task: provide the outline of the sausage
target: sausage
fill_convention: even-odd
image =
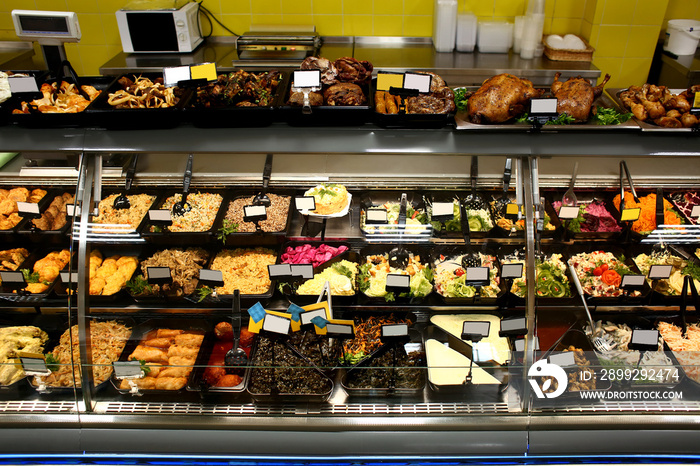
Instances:
[[[386,107],[385,98],[386,92],[382,91],[376,91],[375,94],[375,112],[385,114],[386,112]]]

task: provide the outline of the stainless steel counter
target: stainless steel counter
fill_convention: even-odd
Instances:
[[[661,53],[661,67],[659,79],[659,84],[665,85],[669,87],[683,89],[691,86],[700,83],[700,52],[696,51],[695,55],[687,55],[675,56],[665,52]]]
[[[580,76],[595,81],[602,73],[589,62],[556,62],[543,57],[525,61],[513,53],[503,54],[467,53],[440,53],[435,51],[429,38],[371,37],[325,37],[319,55],[332,59],[344,56],[352,56],[360,60],[370,61],[377,70],[398,71],[422,69],[437,72],[452,86],[481,84],[484,80],[498,73],[509,72],[531,80],[537,85],[550,85],[556,71],[561,71],[565,77]],[[132,54],[120,53],[99,68],[102,75],[115,75],[130,72],[160,72],[164,66],[174,66],[205,62],[216,62],[218,71],[229,71],[237,67],[297,67],[301,60],[239,60],[233,38],[217,37],[206,40],[204,45],[191,54]]]
[[[32,58],[34,55],[34,50],[31,42],[19,41],[0,41],[0,69],[5,70],[16,70],[33,69]]]

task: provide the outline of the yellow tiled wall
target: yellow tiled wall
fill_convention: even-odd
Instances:
[[[657,40],[667,18],[698,18],[700,14],[700,0],[546,0],[545,34],[581,33],[595,48],[594,64],[613,77],[609,85],[620,86],[643,83],[646,79]],[[434,0],[205,0],[203,5],[228,27],[237,33],[246,32],[253,24],[314,24],[321,35],[396,36],[412,36],[431,37],[432,31]],[[97,74],[100,66],[121,50],[121,46],[114,12],[125,5],[129,0],[1,0],[0,5],[0,40],[16,40],[9,11],[16,9],[67,10],[77,12],[83,35],[80,44],[66,44],[69,58],[79,73],[89,75]],[[460,11],[473,11],[479,18],[512,21],[514,17],[525,13],[528,0],[459,0]],[[213,35],[229,35],[224,29],[215,23],[213,27]]]

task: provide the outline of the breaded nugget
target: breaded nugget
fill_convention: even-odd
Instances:
[[[22,202],[26,202],[28,198],[30,193],[28,189],[23,187],[18,187],[10,190],[7,196],[10,200]]]
[[[105,280],[101,277],[95,277],[90,279],[89,286],[89,295],[98,295],[102,294],[102,292],[105,286]]]
[[[7,216],[8,216],[13,213],[18,211],[17,207],[17,203],[13,200],[7,199],[0,201],[0,214]]]

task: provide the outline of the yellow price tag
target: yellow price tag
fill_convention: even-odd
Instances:
[[[205,79],[208,81],[217,81],[217,74],[216,67],[215,63],[206,63],[199,65],[193,66],[190,68],[191,78],[192,80],[199,79]]]
[[[506,209],[506,214],[511,215],[517,215],[518,213],[518,205],[516,204],[507,204]]]
[[[696,92],[694,96],[694,99],[693,108],[700,108],[700,92]]]
[[[378,73],[377,78],[377,91],[389,91],[391,87],[399,88],[403,88],[403,81],[404,77],[403,74],[393,73]]]
[[[629,209],[624,209],[621,213],[621,221],[635,221],[639,219],[641,212],[641,208],[633,208]]]

